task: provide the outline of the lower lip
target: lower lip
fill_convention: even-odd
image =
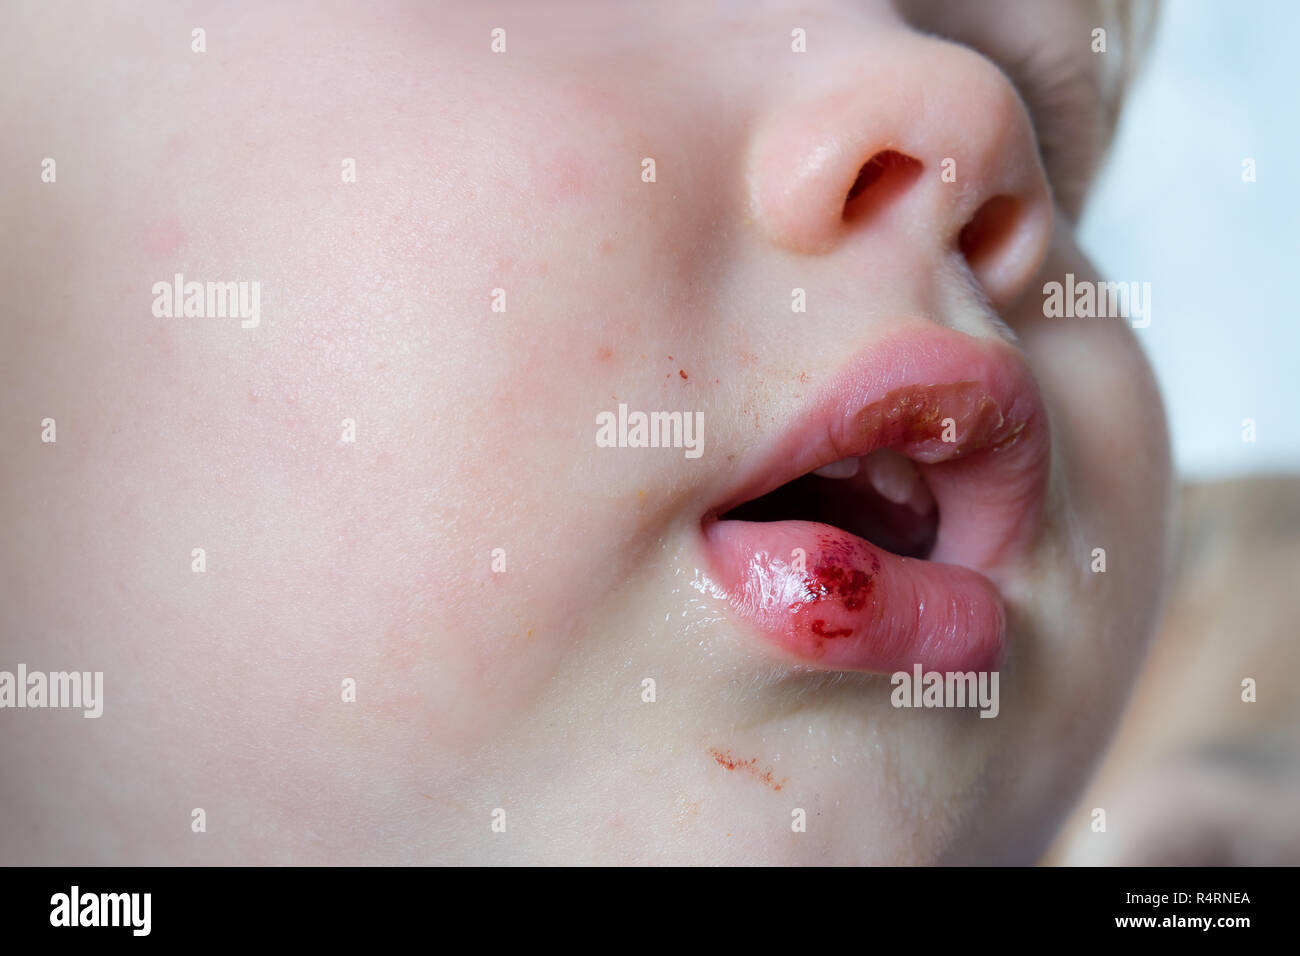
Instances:
[[[887,673],[920,665],[928,671],[981,671],[995,668],[1005,640],[1005,612],[995,587],[979,573],[963,567],[900,557],[879,549],[863,539],[828,525],[801,521],[759,523],[730,520],[712,523],[706,530],[716,567],[722,571],[721,585],[736,610],[795,658],[819,668]]]

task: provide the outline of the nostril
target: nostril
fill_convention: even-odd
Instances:
[[[958,242],[961,251],[974,271],[989,262],[1004,248],[1015,231],[1021,216],[1020,204],[1015,198],[1008,196],[995,196],[984,203],[960,232]]]
[[[867,217],[905,189],[921,173],[922,165],[918,160],[893,150],[886,150],[875,154],[862,166],[854,183],[847,193],[843,214],[845,222]]]

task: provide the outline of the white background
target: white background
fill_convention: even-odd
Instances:
[[[1081,242],[1106,279],[1151,282],[1151,326],[1136,331],[1155,367],[1170,418],[1176,465],[1183,478],[1206,479],[1260,471],[1300,471],[1300,238],[1300,2],[1277,0],[1228,1],[1165,0],[1143,70],[1132,89],[1108,166],[1102,173],[1082,223]],[[1257,183],[1242,183],[1242,159],[1255,159]],[[1257,443],[1242,443],[1242,419],[1256,421]]]

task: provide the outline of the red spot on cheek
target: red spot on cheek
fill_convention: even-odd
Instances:
[[[596,353],[597,359],[603,362],[607,362],[612,359],[614,353],[612,347],[603,344],[602,346],[598,347]]]
[[[711,748],[709,752],[719,765],[730,771],[743,770],[774,791],[780,791],[789,778],[782,778],[779,782],[775,779],[771,768],[759,771],[757,758],[752,758],[748,760],[736,760],[730,753]]]
[[[688,379],[687,373],[683,370],[679,370],[680,377],[684,380]]]
[[[581,156],[576,153],[552,156],[546,164],[545,181],[550,187],[550,195],[553,200],[559,202],[569,201],[583,195],[585,184],[590,181]]]
[[[711,749],[710,752],[718,764],[729,770],[735,770],[739,764],[732,758],[730,754],[721,752],[715,749]]]

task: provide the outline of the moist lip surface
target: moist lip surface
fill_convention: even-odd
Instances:
[[[897,557],[855,536],[826,525],[795,521],[764,525],[747,522],[722,521],[710,530],[720,563],[738,569],[726,590],[735,609],[782,649],[802,661],[829,669],[893,672],[919,663],[934,670],[982,670],[991,668],[999,657],[1004,629],[1004,614],[996,589],[984,576],[962,567]]]
[[[871,350],[854,362],[739,481],[723,503],[705,518],[703,529],[712,583],[751,627],[795,661],[819,668],[888,673],[918,664],[934,670],[986,670],[996,666],[1005,642],[1006,616],[998,590],[988,578],[1024,553],[1037,531],[1048,472],[1047,420],[1032,377],[1017,350],[1002,343],[923,324]],[[937,507],[937,530],[926,559],[898,555],[835,524],[804,520],[730,521],[726,514],[814,471],[853,456],[865,456],[886,447],[913,460]]]

